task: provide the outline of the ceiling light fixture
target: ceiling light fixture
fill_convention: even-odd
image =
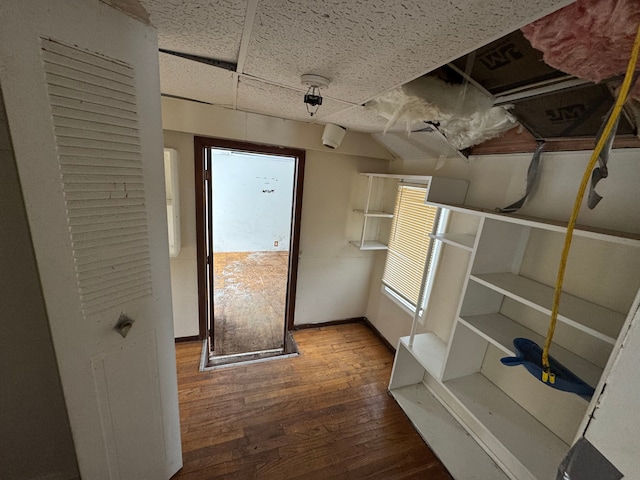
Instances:
[[[301,83],[309,88],[304,96],[304,102],[306,105],[307,110],[312,118],[317,112],[323,101],[320,90],[322,88],[328,88],[330,81],[328,78],[314,74],[305,74],[301,76]]]

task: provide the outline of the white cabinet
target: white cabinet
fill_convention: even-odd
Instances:
[[[454,203],[462,203],[465,198],[468,185],[467,181],[463,180],[429,176],[371,173],[360,173],[367,178],[367,187],[362,209],[353,210],[356,214],[362,217],[360,238],[349,242],[362,250],[386,250],[391,220],[394,216],[393,212],[398,183],[416,184],[427,188],[426,198],[431,201]]]
[[[622,333],[626,331],[638,306],[640,282],[640,235],[579,227],[575,230],[551,355],[593,387],[596,392],[592,399],[553,389],[537,380],[522,367],[508,367],[501,364],[500,358],[514,355],[513,338],[526,337],[543,346],[547,332],[558,266],[565,230],[561,224],[540,219],[503,215],[471,208],[429,201],[429,204],[450,210],[460,221],[450,223],[447,233],[433,238],[444,243],[448,256],[442,256],[434,285],[441,292],[432,294],[426,333],[402,338],[399,343],[389,388],[402,407],[408,391],[415,396],[416,388],[432,392],[512,479],[555,480],[556,469],[569,447],[584,431],[604,384]],[[415,425],[424,424],[429,412],[405,410]]]

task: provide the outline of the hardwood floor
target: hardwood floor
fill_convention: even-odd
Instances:
[[[273,251],[271,252],[215,252],[214,257],[214,351],[216,355],[226,355],[282,348],[284,335],[285,302],[288,265],[288,251]]]
[[[179,480],[226,479],[405,479],[452,480],[446,470],[421,439],[397,404],[386,392],[393,356],[363,324],[342,325],[297,331],[294,335],[302,355],[298,357],[230,367],[204,373],[198,371],[200,342],[176,344],[184,467],[173,479]]]

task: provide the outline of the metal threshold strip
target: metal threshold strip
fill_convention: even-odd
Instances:
[[[287,358],[293,357],[298,355],[298,350],[297,345],[290,332],[288,332],[285,347],[281,348],[263,350],[251,352],[223,355],[208,354],[206,342],[203,342],[203,354],[201,360],[200,371],[209,371],[214,369],[242,364],[247,364],[261,362],[269,360]]]

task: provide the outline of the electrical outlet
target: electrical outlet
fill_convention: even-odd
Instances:
[[[274,247],[278,247],[279,243],[278,241],[274,241]]]

